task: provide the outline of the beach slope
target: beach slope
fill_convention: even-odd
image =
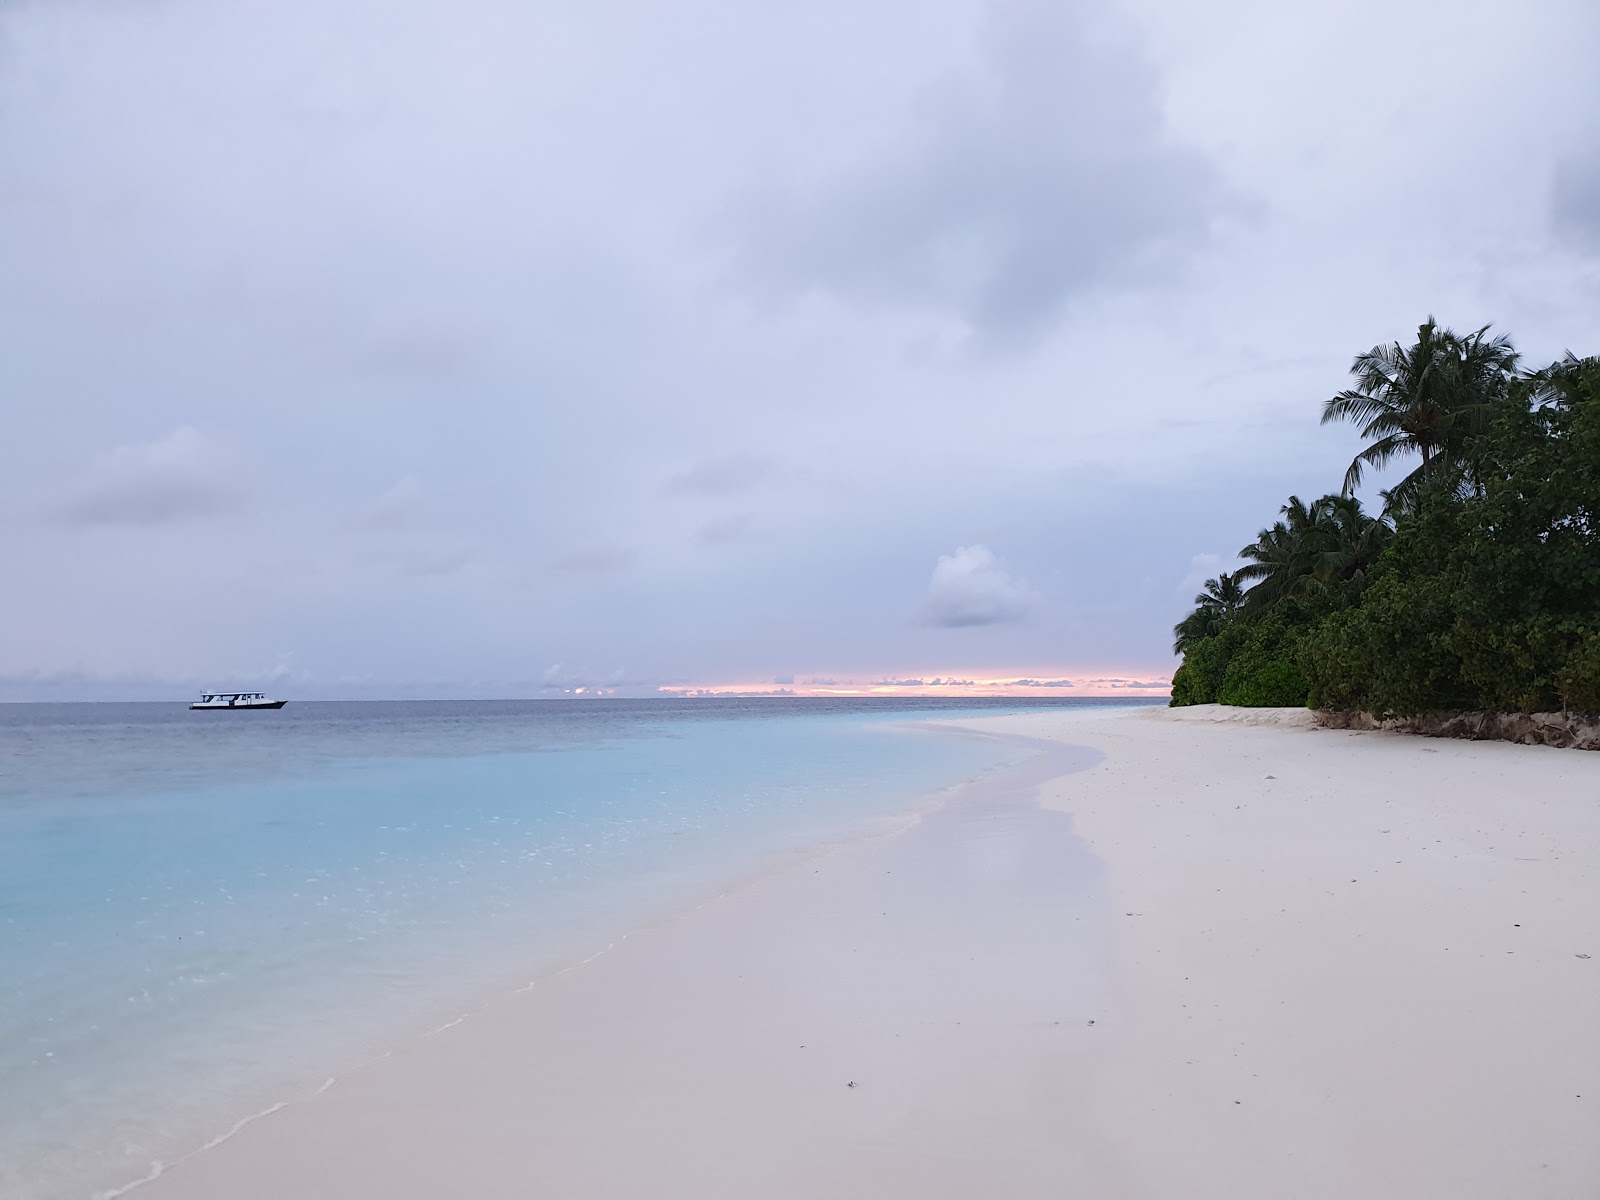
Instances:
[[[1600,757],[1573,751],[1310,729],[1269,715],[1245,722],[1149,710],[1035,713],[964,721],[968,731],[1034,738],[1048,748],[1029,764],[977,784],[895,833],[826,848],[632,934],[590,960],[499,998],[172,1166],[136,1194],[156,1200],[208,1197],[889,1197],[1570,1197],[1600,1193]]]

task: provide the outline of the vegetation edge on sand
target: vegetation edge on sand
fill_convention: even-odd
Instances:
[[[1524,370],[1508,337],[1443,329],[1429,317],[1412,345],[1384,344],[1355,357],[1355,386],[1324,402],[1322,422],[1354,420],[1367,444],[1345,473],[1342,490],[1307,503],[1292,496],[1277,521],[1238,553],[1245,566],[1207,581],[1192,610],[1173,630],[1183,663],[1173,677],[1172,705],[1304,706],[1346,714],[1346,727],[1414,728],[1419,732],[1576,745],[1557,730],[1586,728],[1589,719],[1566,714],[1600,714],[1600,357],[1567,356],[1540,370]],[[1353,494],[1365,471],[1410,456],[1421,463],[1382,496],[1382,513],[1370,515]]]
[[[1505,741],[1520,744],[1600,751],[1600,717],[1570,712],[1519,713],[1478,712],[1425,714],[1380,719],[1369,713],[1354,711],[1314,710],[1314,722],[1322,728],[1393,731],[1431,737]]]

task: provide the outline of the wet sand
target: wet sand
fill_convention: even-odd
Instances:
[[[1207,721],[1206,714],[1041,712],[965,722],[972,731],[1035,738],[1054,748],[884,835],[827,848],[634,933],[585,962],[504,996],[251,1124],[135,1191],[141,1199],[327,1197],[1062,1197],[1567,1197],[1600,1193],[1600,957],[1600,845],[1600,755]]]

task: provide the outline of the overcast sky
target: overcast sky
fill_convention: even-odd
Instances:
[[[8,0],[0,6],[0,596],[0,698],[184,694],[200,686],[267,685],[287,695],[538,695],[576,689],[947,678],[1159,681],[1171,674],[1170,633],[1203,576],[1226,564],[1287,497],[1334,490],[1357,443],[1317,419],[1357,351],[1412,333],[1423,318],[1509,330],[1530,359],[1600,350],[1600,13],[1593,0],[1504,1],[812,0],[808,3],[467,0]]]

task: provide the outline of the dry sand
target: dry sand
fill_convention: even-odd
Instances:
[[[183,1161],[137,1192],[138,1200],[497,1197],[1233,1197],[1593,1197],[1600,1189],[1600,754],[1448,741],[1213,720],[1215,712],[1054,712],[972,720],[970,729],[1038,738],[1057,747],[1023,767],[979,784],[897,833],[825,849],[688,912],[664,918],[582,965],[504,997]]]

